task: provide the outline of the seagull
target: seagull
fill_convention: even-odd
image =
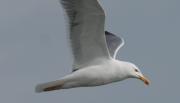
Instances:
[[[69,34],[72,51],[74,59],[72,73],[61,78],[57,80],[46,83],[43,83],[36,86],[35,90],[37,93],[58,90],[63,89],[67,89],[79,87],[90,87],[104,85],[111,83],[121,81],[130,78],[135,78],[143,81],[147,86],[151,82],[146,78],[135,64],[129,62],[117,60],[116,55],[118,51],[124,44],[123,38],[117,36],[110,32],[104,30],[105,20],[105,13],[103,9],[98,2],[100,0],[60,0],[60,4],[61,3],[66,13],[68,18],[69,28]]]

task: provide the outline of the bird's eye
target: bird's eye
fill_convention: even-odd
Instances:
[[[136,69],[134,69],[135,72],[140,72]]]

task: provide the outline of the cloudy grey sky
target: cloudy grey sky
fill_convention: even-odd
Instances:
[[[180,83],[180,68],[179,66],[180,62],[179,58],[180,48],[180,12],[179,14],[180,6],[180,0],[100,0],[101,3],[105,10],[107,15],[106,22],[106,29],[124,38],[126,43],[125,45],[118,54],[119,59],[130,61],[138,65],[144,74],[145,74],[153,81],[149,87],[145,86],[140,80],[131,79],[120,82],[98,87],[84,88],[79,88],[39,94],[34,92],[34,88],[36,84],[57,79],[71,72],[72,59],[66,33],[66,23],[63,14],[64,14],[61,6],[58,2],[58,0],[0,0],[0,83],[0,103],[69,103],[73,102],[78,103],[129,103],[133,102],[138,103],[150,103],[154,102],[165,103],[178,103],[179,101],[180,89],[179,91]]]

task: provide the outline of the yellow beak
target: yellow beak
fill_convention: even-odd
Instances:
[[[139,79],[143,81],[146,85],[149,85],[150,83],[149,79],[146,78],[148,77],[143,76],[139,76]]]

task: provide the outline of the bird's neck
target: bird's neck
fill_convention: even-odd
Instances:
[[[130,70],[129,63],[125,61],[121,61],[117,60],[115,62],[116,66],[115,70],[116,68],[116,71],[118,78],[122,79],[122,80],[130,77],[129,70]]]

